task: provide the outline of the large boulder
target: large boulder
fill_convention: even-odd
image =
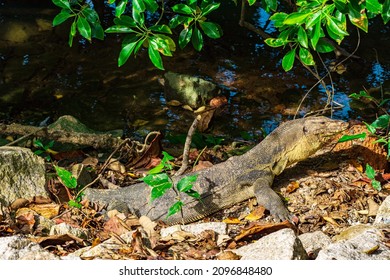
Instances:
[[[4,237],[0,238],[0,260],[58,260],[61,259],[50,252],[40,247],[38,244],[31,241],[27,238],[23,236],[17,235],[15,236]]]
[[[179,74],[171,72],[167,72],[164,76],[165,96],[168,101],[175,100],[180,101],[180,102],[193,108],[197,108],[201,106],[206,105],[208,101],[214,97],[219,90],[216,85],[210,82],[195,76],[191,76],[183,74]]]
[[[34,154],[30,149],[18,147],[10,147],[0,147],[0,203],[6,206],[10,205],[15,200],[19,198],[24,198],[28,199],[37,196],[49,197],[49,194],[45,188],[45,167],[44,160],[40,157]]]

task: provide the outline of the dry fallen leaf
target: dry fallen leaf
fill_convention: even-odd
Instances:
[[[33,204],[29,205],[29,208],[33,210],[43,217],[50,219],[58,215],[59,214],[60,206],[60,205],[52,203],[48,204]]]
[[[214,165],[209,161],[205,161],[199,160],[198,163],[193,169],[194,172],[197,171],[208,168],[212,167]]]
[[[293,192],[297,189],[298,189],[300,185],[299,186],[299,182],[295,181],[291,182],[286,188],[286,192],[289,194]]]
[[[227,218],[225,219],[221,222],[228,224],[241,224],[242,222],[237,218]]]
[[[240,256],[235,253],[231,251],[224,251],[222,252],[216,256],[216,259],[219,260],[237,260],[241,259],[241,256]]]
[[[274,224],[266,224],[254,223],[243,229],[241,233],[234,238],[235,241],[237,241],[254,234],[268,234],[284,228],[295,228],[289,221],[285,221],[280,223]]]
[[[266,209],[262,206],[258,206],[249,214],[245,217],[245,220],[250,221],[255,221],[261,219],[263,216],[264,218],[264,213]]]
[[[323,219],[331,224],[335,226],[339,226],[339,224],[332,218],[327,216],[323,216]]]
[[[139,218],[139,222],[140,224],[143,228],[149,238],[151,245],[152,248],[154,248],[158,242],[160,238],[160,234],[155,230],[157,223],[151,220],[149,217],[145,216],[142,216]]]

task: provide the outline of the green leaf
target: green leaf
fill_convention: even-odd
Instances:
[[[197,0],[186,0],[188,7],[189,5],[192,9],[196,9],[197,4]],[[205,7],[208,3],[211,0],[204,0],[203,2],[202,0],[201,7],[201,8]]]
[[[367,163],[366,166],[366,170],[365,172],[368,178],[372,180],[376,179],[375,178],[376,173],[373,167]]]
[[[116,5],[115,10],[115,16],[119,18],[124,12],[125,11],[128,0],[122,0]]]
[[[155,26],[151,26],[149,29],[153,31],[159,32],[161,33],[172,34],[172,32],[170,28],[168,27],[170,26],[164,25],[153,25]]]
[[[322,38],[320,38],[316,46],[316,50],[321,53],[326,53],[330,52],[334,50],[334,46],[327,41]]]
[[[145,21],[144,13],[143,12],[139,12],[133,5],[132,12],[133,19],[140,25],[143,25]]]
[[[146,38],[143,39],[139,41],[138,42],[133,52],[135,56],[137,54],[139,50],[146,40]]]
[[[321,21],[322,10],[320,10],[310,16],[309,20],[306,23],[306,29],[309,29],[310,28],[316,24]]]
[[[69,206],[72,207],[80,209],[82,208],[82,205],[78,202],[74,200],[69,200],[68,203]]]
[[[163,157],[162,162],[166,163],[166,162],[174,160],[175,158],[167,152],[166,151],[162,151]]]
[[[169,46],[168,42],[161,38],[157,36],[151,36],[149,40],[149,44],[151,44],[153,48],[162,54],[166,56],[172,56],[172,53]]]
[[[132,1],[133,5],[133,9],[134,9],[140,13],[144,12],[146,9],[146,7],[143,1],[144,0],[134,0]]]
[[[376,180],[372,180],[371,183],[374,189],[378,191],[381,191],[382,187],[381,189],[381,184],[380,182]]]
[[[340,143],[352,140],[359,139],[365,139],[366,137],[366,133],[359,133],[361,134],[349,135],[343,135],[338,141],[338,143]]]
[[[87,7],[82,10],[83,15],[85,15],[86,19],[92,24],[100,23],[99,17],[97,13],[94,9]]]
[[[285,45],[289,42],[284,40],[283,40],[279,38],[268,38],[263,41],[269,46],[272,47],[280,47]]]
[[[299,56],[301,60],[304,64],[309,66],[311,65],[315,65],[315,62],[312,55],[309,50],[304,48],[300,48],[299,52]]]
[[[252,6],[256,1],[257,0],[248,0],[249,5]]]
[[[295,60],[296,48],[292,49],[283,57],[282,62],[282,66],[283,68],[286,72],[292,69]]]
[[[178,42],[181,49],[182,49],[188,44],[191,39],[193,30],[192,28],[184,28],[179,35],[179,39]]]
[[[189,190],[185,192],[188,196],[190,196],[200,200],[201,198],[200,194],[196,191],[192,189]]]
[[[87,20],[83,17],[81,17],[79,16],[77,20],[77,28],[80,34],[85,38],[90,41],[91,39],[91,28]]]
[[[104,31],[101,25],[99,24],[94,24],[96,25],[92,25],[92,37],[95,38],[102,40],[104,40]]]
[[[282,27],[284,25],[283,23],[286,18],[288,15],[288,14],[281,12],[277,13],[275,13],[270,17],[270,21],[271,20],[274,22],[274,26],[277,28]]]
[[[382,5],[377,1],[379,0],[365,0],[367,10],[372,13],[377,14],[378,14],[382,12]]]
[[[72,25],[71,26],[69,34],[69,38],[68,43],[70,47],[72,47],[73,39],[76,33],[76,21],[73,21]]]
[[[341,28],[342,24],[336,18],[329,16],[325,19],[327,19],[327,28],[328,26],[330,30],[337,35],[342,36],[347,36],[349,35],[348,32],[347,32]]]
[[[364,98],[366,98],[371,100],[375,99],[367,93],[368,92],[361,90],[363,91],[361,91],[358,93],[353,93],[349,95],[349,97],[357,99]]]
[[[276,0],[265,0],[266,5],[268,9],[269,12],[269,10],[273,11],[276,11],[278,5],[278,1]]]
[[[200,31],[197,27],[194,27],[194,28],[191,39],[192,44],[194,48],[198,51],[200,51],[203,47],[203,36]]]
[[[169,47],[170,51],[172,52],[176,51],[176,45],[174,41],[171,37],[161,34],[156,34],[155,37],[159,37],[160,39],[164,40]]]
[[[137,24],[133,18],[129,16],[125,15],[123,15],[119,18],[115,18],[114,21],[115,24],[120,26],[135,27],[137,26]]]
[[[183,202],[182,201],[178,201],[172,205],[169,209],[166,217],[167,218],[177,213],[181,210],[183,206]]]
[[[164,165],[161,161],[160,164],[159,164],[153,168],[148,171],[148,174],[157,174],[162,172],[164,168]]]
[[[336,7],[336,9],[345,14],[348,13],[348,8],[346,4],[346,1],[335,0],[333,1]]]
[[[188,27],[190,23],[194,20],[194,18],[180,15],[177,15],[171,19],[169,23],[169,26],[172,28],[176,28],[177,26],[182,24],[186,27]]]
[[[59,7],[62,8],[71,10],[69,9],[71,9],[70,4],[68,0],[52,0],[53,4],[54,4]]]
[[[203,22],[199,21],[199,24],[201,28],[208,37],[215,39],[220,38],[222,35],[222,31],[221,27],[217,24],[212,22]]]
[[[135,35],[134,34],[131,38],[130,36],[129,42],[123,46],[122,47],[121,51],[118,58],[118,67],[119,67],[125,64],[130,56],[134,50],[136,46],[139,39],[140,38]]]
[[[384,23],[387,24],[390,18],[390,0],[385,0],[383,4],[382,11],[382,13],[381,13]]]
[[[286,25],[289,25],[300,24],[304,23],[306,19],[312,13],[308,12],[294,12],[290,14],[286,17],[286,18],[283,23]]]
[[[341,43],[344,38],[344,35],[338,34],[340,33],[336,33],[335,34],[334,29],[331,28],[330,25],[327,24],[326,26],[326,30],[327,30],[329,36],[339,44]]]
[[[134,33],[135,31],[127,26],[126,26],[115,25],[110,27],[105,30],[106,33]]]
[[[147,10],[153,13],[157,11],[159,6],[158,5],[156,1],[157,0],[143,0],[145,4]]]
[[[197,179],[197,174],[195,175],[190,175],[186,176],[181,179],[180,180],[177,184],[177,189],[181,192],[185,192],[193,188],[193,184]]]
[[[384,114],[386,115],[382,115],[375,120],[375,121],[371,123],[371,126],[375,128],[388,128],[388,127],[390,123],[390,115]]]
[[[356,8],[349,4],[348,3],[349,9],[349,13],[348,15],[351,22],[353,24],[367,33],[368,31],[368,21],[367,16],[364,10],[362,12],[354,10]]]
[[[161,192],[162,191],[171,187],[172,185],[172,183],[169,177],[166,173],[160,173],[158,174],[150,174],[147,176],[141,179],[144,182],[151,187],[152,187],[152,191],[155,188],[157,188],[156,192],[160,191],[158,189],[159,187]],[[152,197],[154,199],[158,197]]]
[[[299,26],[298,33],[297,35],[298,41],[302,47],[303,46],[304,48],[308,48],[308,38],[306,33],[303,27],[301,26]]]
[[[43,150],[37,150],[33,152],[35,153],[33,154],[40,155],[42,154],[46,152]]]
[[[179,13],[190,15],[195,11],[188,6],[189,5],[181,4],[177,4],[173,6],[172,9],[174,12]]]
[[[376,128],[373,126],[365,122],[363,122],[366,126],[367,130],[372,134],[376,134]]]
[[[153,45],[151,44],[149,44],[148,48],[148,52],[150,60],[151,60],[155,67],[156,67],[161,70],[165,70],[164,69],[161,56],[158,50],[154,49]]]
[[[152,187],[151,192],[150,198],[152,202],[153,201],[158,198],[159,198],[165,194],[167,190],[171,188],[172,187],[172,183],[168,182],[170,183],[166,182],[168,183],[162,183],[159,185]]]
[[[55,165],[54,166],[57,175],[61,181],[67,188],[74,189],[77,187],[77,179],[74,177],[73,177],[72,173],[65,169]]]
[[[311,32],[310,33],[310,41],[314,49],[316,49],[318,42],[321,36],[321,30],[322,32],[321,23],[319,20],[315,25]]]
[[[212,12],[213,11],[219,8],[220,4],[221,3],[213,3],[206,6],[206,7],[202,9],[202,15],[205,16]]]
[[[62,23],[68,19],[69,18],[75,15],[71,14],[70,10],[63,9],[59,14],[57,14],[53,20],[52,26],[56,26]]]

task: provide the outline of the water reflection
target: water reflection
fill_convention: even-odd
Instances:
[[[129,124],[135,129],[164,130],[185,133],[193,119],[193,114],[181,108],[168,106],[164,96],[164,88],[157,81],[164,73],[152,67],[145,51],[141,51],[136,59],[132,58],[121,68],[117,68],[117,57],[120,51],[121,36],[109,34],[104,42],[96,41],[92,44],[79,37],[72,48],[68,47],[69,26],[65,24],[54,29],[43,29],[44,22],[50,25],[53,18],[59,11],[52,5],[45,8],[5,2],[0,2],[0,75],[0,120],[26,122],[37,125],[49,117],[55,119],[62,114],[72,114],[91,127],[98,130],[120,129]],[[197,53],[189,48],[177,51],[173,58],[163,58],[166,70],[204,77],[218,84],[229,103],[223,112],[215,118],[212,128],[212,133],[237,136],[243,131],[259,134],[262,127],[267,133],[275,128],[280,121],[292,118],[303,95],[317,81],[298,66],[286,74],[281,68],[282,50],[269,48],[257,36],[238,26],[235,20],[234,25],[224,26],[225,37],[221,40],[208,41],[203,52]],[[352,61],[345,75],[336,75],[334,100],[344,106],[333,113],[337,118],[348,119],[352,112],[348,96],[351,92],[361,90],[363,85],[368,88],[382,85],[389,77],[389,66],[371,59],[366,70],[358,68],[362,61]],[[302,104],[300,115],[320,109],[327,103],[327,97],[323,88],[319,87],[314,90]],[[270,34],[275,30],[267,12],[257,7],[250,21]],[[378,48],[379,61],[388,61],[389,52],[381,44]],[[104,15],[102,24],[112,24],[109,15]],[[237,18],[239,10],[234,7],[235,14],[228,14],[233,18]],[[105,4],[106,9],[113,11],[115,6]],[[370,35],[380,34],[370,30]],[[332,57],[325,60],[328,65]],[[366,54],[362,49],[360,56]]]

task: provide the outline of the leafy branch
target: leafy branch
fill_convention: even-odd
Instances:
[[[181,198],[182,193],[200,200],[201,199],[200,195],[197,191],[193,190],[193,185],[197,179],[197,174],[185,176],[179,180],[175,186],[174,182],[167,172],[173,170],[173,165],[170,161],[174,159],[171,155],[164,151],[163,152],[163,157],[159,165],[158,165],[149,171],[147,176],[141,179],[144,182],[151,187],[150,201],[153,201],[158,198],[162,197],[170,188],[176,193],[176,202],[174,202],[168,210],[167,218],[179,212],[180,211],[183,217],[182,209],[184,204]]]

